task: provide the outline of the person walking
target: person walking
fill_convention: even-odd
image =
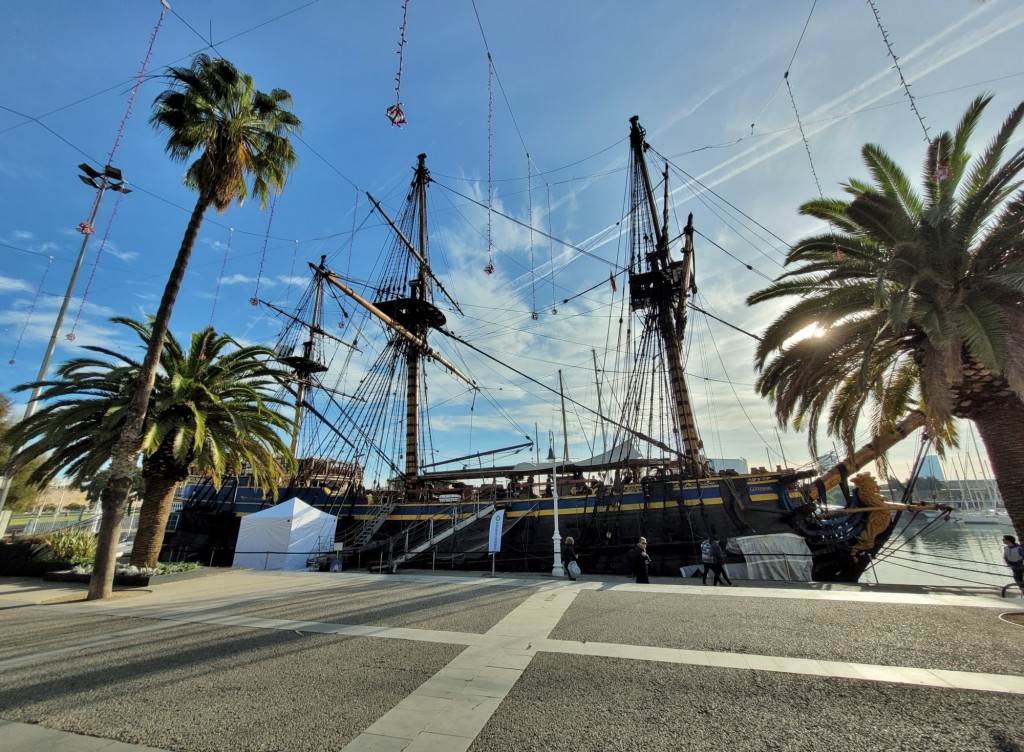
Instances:
[[[703,568],[702,575],[702,584],[707,586],[707,579],[709,571],[712,571],[712,567],[714,560],[712,553],[712,541],[710,535],[701,542],[701,559]]]
[[[720,544],[719,536],[713,536],[711,540],[710,555],[712,560],[711,569],[715,573],[713,585],[718,586],[723,578],[727,586],[733,586],[724,569],[725,559],[724,552]]]
[[[1024,598],[1024,546],[1018,544],[1015,537],[1011,535],[1005,535],[1003,538],[1003,557],[1006,564],[1011,570],[1013,578],[1019,589],[1022,598]]]
[[[635,578],[637,583],[642,584],[649,584],[648,572],[650,563],[650,558],[646,551],[647,547],[647,541],[645,537],[640,537],[636,547],[630,551],[629,558],[630,572]]]
[[[566,573],[570,580],[575,581],[580,573],[580,568],[578,562],[578,556],[575,550],[574,541],[574,537],[565,537],[562,553],[562,559]]]

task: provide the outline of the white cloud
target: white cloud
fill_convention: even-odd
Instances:
[[[238,273],[234,274],[228,275],[221,279],[221,285],[231,285],[252,283],[256,283],[256,277]],[[271,280],[263,279],[262,284],[270,286],[274,284]]]
[[[23,280],[0,275],[0,292],[10,292],[31,291],[32,287]]]

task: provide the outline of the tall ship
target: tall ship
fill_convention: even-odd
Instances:
[[[561,538],[572,537],[584,573],[626,573],[626,557],[641,536],[647,538],[652,574],[680,576],[700,563],[700,542],[713,535],[724,541],[729,559],[750,579],[857,580],[891,534],[901,513],[936,509],[935,505],[885,503],[870,476],[853,476],[924,422],[916,414],[832,468],[717,470],[707,456],[687,381],[687,318],[696,288],[693,216],[674,228],[668,166],[648,164],[651,152],[637,116],[630,119],[628,211],[621,223],[624,262],[610,277],[624,286],[604,318],[610,327],[601,368],[594,354],[595,404],[576,399],[561,383],[543,383],[524,373],[524,363],[492,339],[479,340],[457,324],[462,311],[457,290],[447,290],[432,263],[428,203],[432,179],[421,153],[402,210],[394,219],[368,194],[389,235],[370,281],[360,281],[321,260],[310,264],[310,283],[296,307],[267,304],[284,323],[276,348],[290,375],[281,385],[295,404],[294,450],[299,470],[272,496],[245,477],[192,479],[180,490],[184,506],[168,545],[181,556],[215,564],[231,563],[241,516],[296,497],[339,518],[335,539],[309,555],[312,564],[330,558],[345,567],[394,572],[402,568],[491,569],[530,572],[550,571]],[[562,406],[561,443],[518,425],[525,383]],[[508,427],[497,448],[474,449],[474,431],[490,438],[503,430],[492,416],[485,432],[476,426],[476,405],[487,403]],[[569,411],[593,425],[585,457],[569,458],[569,440],[576,432],[563,417]],[[501,406],[510,393],[520,406]],[[464,451],[452,451],[456,438],[464,440]],[[456,418],[452,405],[469,409]]]

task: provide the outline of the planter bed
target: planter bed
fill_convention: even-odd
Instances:
[[[115,574],[113,582],[114,586],[131,587],[140,587],[196,578],[204,576],[210,573],[206,567],[193,570],[154,575],[119,573]],[[68,570],[49,572],[42,576],[44,580],[50,581],[88,584],[91,578],[91,574],[77,573]]]

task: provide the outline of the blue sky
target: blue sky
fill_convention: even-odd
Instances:
[[[280,322],[247,302],[255,293],[285,307],[297,300],[306,263],[326,253],[332,266],[366,279],[383,241],[361,191],[369,191],[397,212],[418,153],[425,152],[434,179],[432,255],[445,286],[456,293],[468,316],[452,322],[456,332],[483,335],[493,350],[552,387],[561,368],[573,396],[592,401],[591,348],[602,348],[607,327],[593,317],[609,288],[560,304],[607,277],[619,251],[615,225],[622,214],[629,116],[639,115],[654,147],[750,218],[741,217],[693,187],[675,183],[678,216],[696,215],[699,287],[704,305],[740,328],[757,333],[771,317],[772,308],[746,309],[744,297],[780,273],[784,245],[818,228],[795,209],[818,192],[783,75],[788,75],[822,191],[835,196],[842,179],[866,175],[858,159],[861,144],[878,141],[915,176],[924,156],[924,132],[906,98],[869,5],[863,2],[663,2],[410,0],[400,95],[409,124],[392,128],[384,112],[393,102],[402,2],[172,0],[113,160],[135,190],[121,201],[105,196],[54,360],[73,358],[82,344],[129,342],[107,319],[153,313],[196,197],[180,184],[184,169],[163,154],[163,137],[147,124],[152,100],[165,86],[156,75],[170,64],[185,64],[201,49],[229,58],[263,89],[286,88],[304,125],[298,165],[271,215],[250,204],[206,217],[171,325],[180,338],[212,321],[244,342],[273,343]],[[84,3],[9,0],[0,7],[0,244],[0,390],[34,378],[82,240],[75,228],[88,214],[93,195],[74,177],[78,163],[106,164],[161,8],[158,0]],[[881,19],[930,133],[952,128],[971,98],[986,90],[997,94],[974,141],[977,152],[1024,93],[1024,6],[1009,0],[875,0]],[[752,338],[695,317],[689,371],[708,453],[763,464],[806,459],[804,436],[775,430],[768,407],[753,394]],[[561,432],[556,398],[503,381],[481,363],[477,379],[501,389],[524,428]],[[533,224],[591,255],[545,241],[493,215],[489,256],[486,212],[457,194],[487,202],[489,171],[494,208]],[[475,412],[473,444],[507,439],[504,423]],[[434,428],[454,448],[467,433],[466,418],[452,412]],[[465,391],[450,385],[435,394],[465,408],[472,403]],[[490,166],[488,159],[488,47],[493,58]],[[584,455],[582,418],[571,440],[575,456]],[[897,469],[913,450],[896,451]],[[497,271],[482,274],[490,257]]]

